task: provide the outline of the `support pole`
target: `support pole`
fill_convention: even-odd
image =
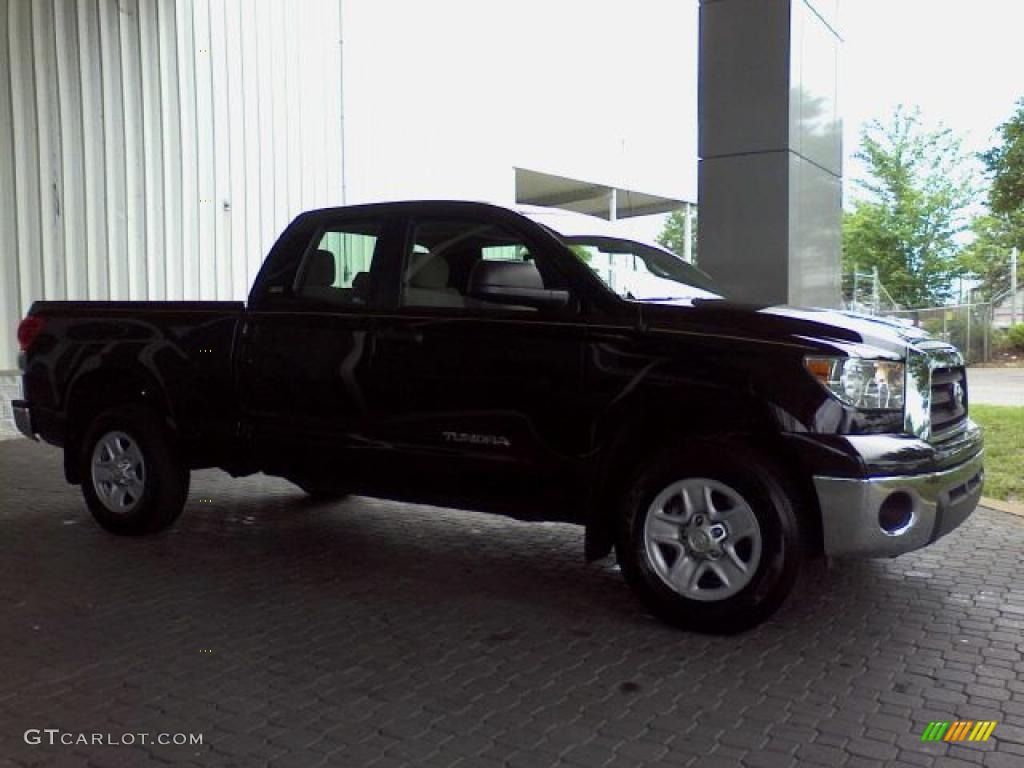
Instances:
[[[841,307],[842,177],[842,123],[838,97],[840,37],[837,24],[840,0],[699,0],[698,143],[699,147],[697,253],[701,266],[732,299],[756,303]]]
[[[686,262],[693,263],[692,244],[692,211],[690,202],[684,203],[684,253],[683,255]]]
[[[982,304],[983,308],[982,312],[983,332],[983,354],[982,362],[987,363],[990,357],[990,331],[993,320],[993,311],[994,305],[991,303]]]
[[[872,272],[873,283],[872,292],[872,297],[873,315],[879,315],[879,274],[878,267],[874,265]]]
[[[1010,298],[1011,304],[1011,326],[1017,324],[1018,320],[1018,290],[1017,275],[1019,252],[1016,246],[1011,253],[1010,274],[1010,278],[1011,294]]]
[[[970,362],[971,338],[971,317],[972,313],[971,296],[972,290],[968,288],[967,295],[967,301],[966,310],[967,314],[965,348],[965,361],[969,366]]]
[[[338,33],[339,59],[338,84],[339,90],[339,127],[341,150],[341,166],[340,170],[341,180],[341,204],[348,203],[346,165],[347,157],[345,139],[346,132],[345,119],[345,105],[344,82],[346,74],[344,66],[344,0],[338,0],[338,18],[339,22]]]

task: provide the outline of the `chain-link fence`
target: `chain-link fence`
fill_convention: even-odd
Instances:
[[[870,272],[860,272],[855,269],[851,272],[842,275],[842,291],[846,308],[858,312],[877,315],[887,312],[901,309],[879,278],[877,269]]]
[[[951,343],[960,350],[968,364],[973,364],[989,362],[998,348],[1001,337],[993,327],[993,305],[990,301],[917,309],[883,309],[879,314],[925,330],[934,337]]]
[[[860,313],[889,317],[906,324],[922,328],[934,337],[951,343],[959,349],[969,364],[988,363],[1007,349],[1006,331],[995,326],[1007,324],[996,322],[997,311],[1005,295],[990,301],[970,301],[954,305],[912,309],[905,308],[896,302],[879,278],[877,270],[862,272],[855,270],[843,275],[843,295],[846,309]]]

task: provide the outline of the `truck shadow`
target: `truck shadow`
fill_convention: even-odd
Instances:
[[[417,613],[425,602],[437,613],[471,605],[478,618],[515,611],[518,619],[573,624],[648,627],[653,623],[629,591],[619,573],[605,561],[585,566],[582,557],[582,528],[573,525],[524,523],[502,517],[357,497],[336,501],[313,500],[285,481],[262,476],[235,480],[213,470],[194,473],[190,500],[178,525],[161,535],[138,540],[113,538],[96,528],[73,487],[45,485],[34,498],[59,506],[66,521],[79,526],[79,547],[89,560],[101,553],[103,562],[115,561],[145,583],[187,577],[183,588],[197,588],[209,598],[257,589],[261,596],[284,598],[296,589],[317,613],[347,599],[372,594],[377,613]],[[741,637],[740,643],[807,632],[870,637],[891,635],[894,629],[944,619],[955,622],[975,609],[986,611],[1000,596],[999,584],[986,593],[957,586],[956,567],[977,567],[952,542],[987,535],[994,551],[1001,542],[990,524],[984,532],[975,517],[965,528],[928,549],[890,561],[809,562],[793,595],[773,621]],[[58,454],[26,443],[29,450],[58,470]],[[1022,537],[1021,526],[1003,520],[1004,535]],[[53,509],[39,509],[40,516],[53,515]]]
[[[412,715],[452,724],[458,712],[475,723],[542,723],[545,729],[576,722],[589,736],[624,716],[658,719],[678,736],[672,745],[687,754],[707,754],[702,734],[721,734],[750,726],[792,728],[795,738],[821,720],[859,722],[884,699],[912,706],[933,694],[932,709],[951,708],[965,696],[937,677],[951,658],[968,670],[1011,652],[1024,609],[1014,591],[1022,565],[999,554],[1024,551],[1024,527],[1014,518],[984,511],[932,548],[894,560],[808,565],[795,593],[774,619],[743,635],[721,638],[679,632],[649,618],[613,567],[582,563],[582,530],[576,526],[521,523],[499,517],[359,498],[334,503],[312,502],[285,482],[259,476],[236,481],[216,472],[196,472],[187,511],[175,527],[161,535],[137,539],[112,537],[95,526],[75,489],[59,483],[59,453],[34,446],[0,446],[5,493],[0,508],[0,575],[10,587],[0,599],[1,651],[7,651],[7,705],[26,711],[44,711],[54,690],[69,697],[66,709],[107,731],[117,711],[116,728],[151,728],[154,714],[194,727],[235,727],[249,707],[267,722],[293,724],[307,712],[332,712],[352,744],[373,736],[362,723],[407,722]],[[910,719],[895,736],[921,748]]]

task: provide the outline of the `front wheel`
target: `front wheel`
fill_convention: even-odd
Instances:
[[[797,520],[789,497],[764,463],[740,449],[720,447],[699,452],[666,454],[638,478],[629,496],[616,544],[617,555],[627,581],[656,616],[679,627],[710,633],[727,634],[743,631],[757,625],[777,610],[793,587],[803,557]]]
[[[142,407],[132,406],[105,412],[96,418],[88,429],[80,455],[83,496],[95,519],[107,531],[121,535],[143,535],[157,532],[171,525],[182,511],[189,489],[189,472],[178,457],[168,430],[152,412]]]

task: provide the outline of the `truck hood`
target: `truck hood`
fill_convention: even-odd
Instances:
[[[756,341],[788,343],[811,348],[832,347],[848,352],[855,348],[872,347],[882,352],[901,357],[905,355],[907,346],[913,346],[928,339],[928,334],[916,327],[885,318],[837,310],[743,304],[729,301],[696,299],[691,302],[667,303],[640,303],[640,310],[644,324],[653,330],[674,331],[695,331],[715,335],[724,335]]]

